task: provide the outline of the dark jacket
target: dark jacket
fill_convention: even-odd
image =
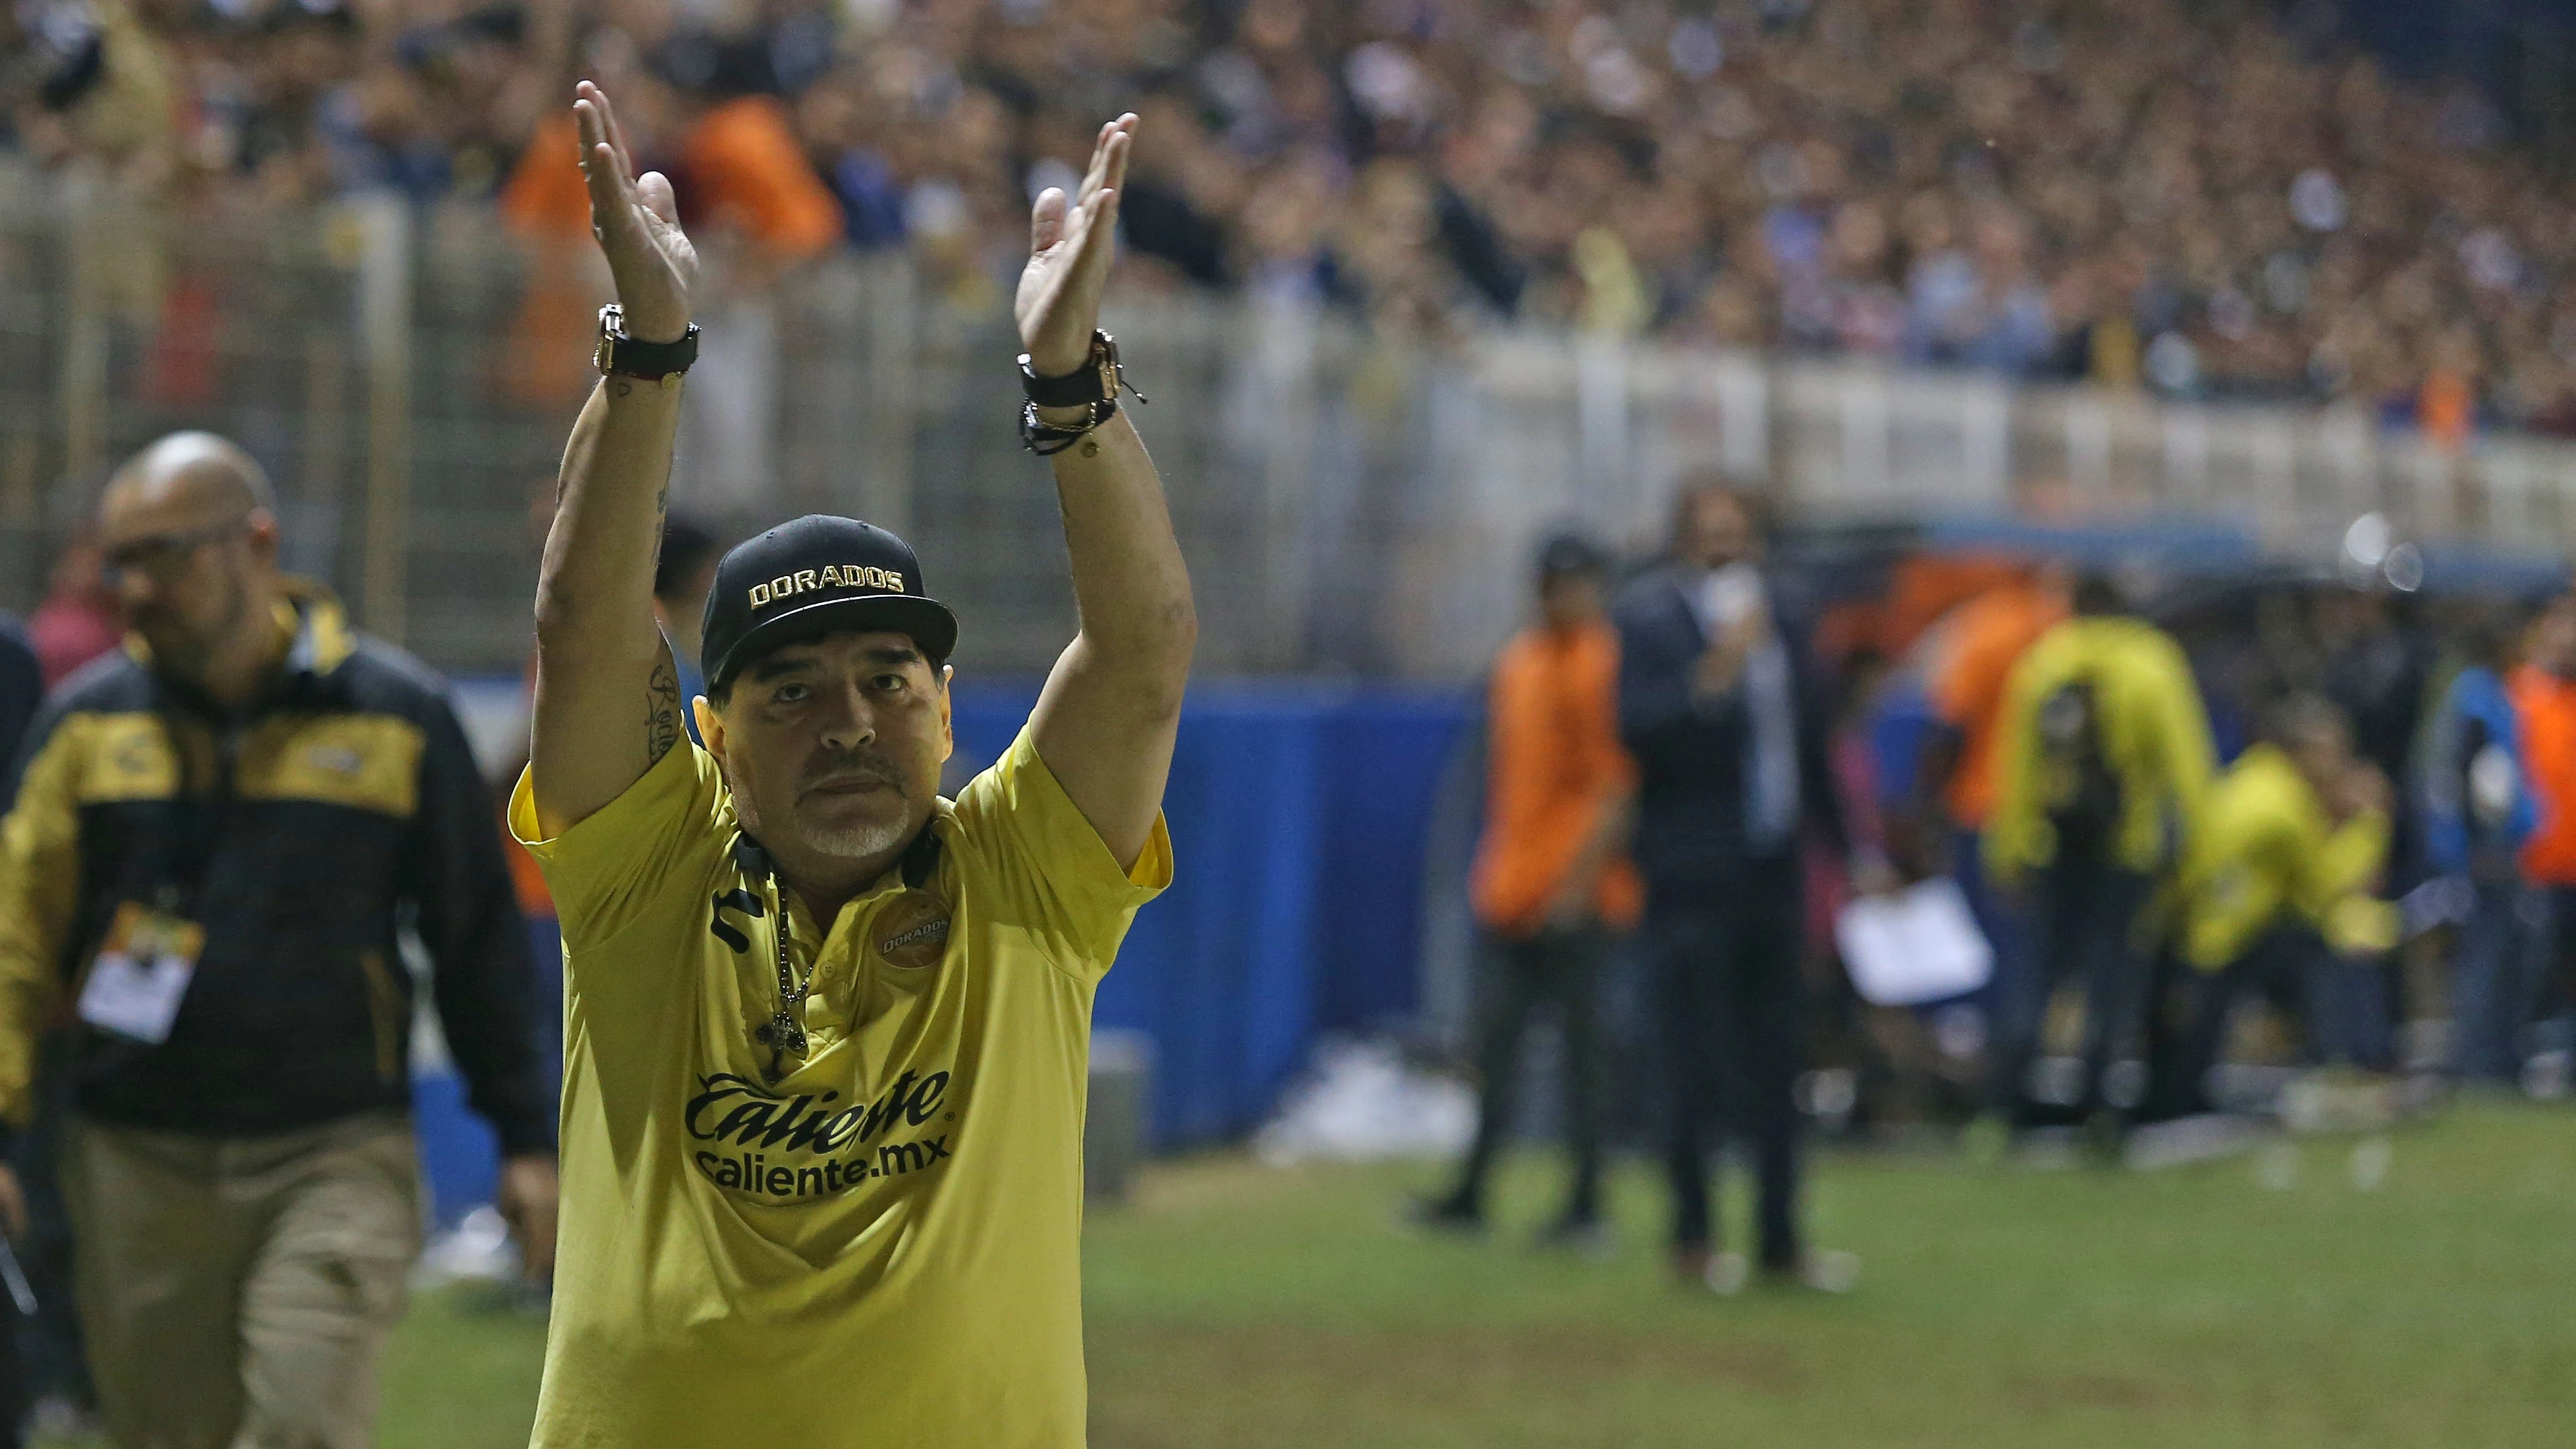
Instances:
[[[1641,577],[1622,592],[1613,610],[1621,641],[1620,731],[1638,766],[1634,855],[1653,893],[1701,890],[1720,884],[1754,858],[1745,822],[1747,742],[1752,720],[1742,691],[1703,704],[1692,697],[1692,679],[1709,640],[1686,589],[1694,581],[1670,568]],[[1765,577],[1772,618],[1790,657],[1802,828],[1817,829],[1837,851],[1847,850],[1850,839],[1828,758],[1830,702],[1810,654],[1808,621],[1795,598]]]
[[[156,1046],[79,1025],[72,1071],[81,1112],[117,1125],[224,1136],[261,1135],[408,1106],[413,983],[396,943],[407,925],[427,949],[443,1032],[472,1098],[511,1154],[550,1148],[555,1114],[539,1079],[527,938],[501,854],[497,814],[437,676],[402,651],[351,634],[334,600],[299,589],[297,632],[284,672],[261,703],[228,716],[120,650],[66,679],[32,731],[15,804],[0,825],[0,1116],[25,1124],[36,1041],[69,1007],[120,903],[158,903],[204,927],[203,950],[167,1040]]]
[[[12,615],[0,612],[0,811],[7,807],[14,778],[14,769],[28,728],[44,695],[40,661],[28,642],[20,622]]]

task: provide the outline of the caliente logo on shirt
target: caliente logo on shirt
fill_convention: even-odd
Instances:
[[[946,1069],[921,1076],[908,1069],[870,1101],[843,1105],[838,1090],[784,1097],[769,1094],[749,1078],[725,1072],[701,1076],[683,1114],[689,1137],[710,1146],[692,1154],[692,1163],[715,1185],[775,1198],[807,1199],[849,1191],[871,1181],[925,1170],[951,1157],[950,1132],[889,1140],[907,1131],[954,1120],[954,1111],[943,1111],[952,1075]]]

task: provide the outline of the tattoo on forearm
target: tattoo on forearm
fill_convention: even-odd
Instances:
[[[648,682],[647,695],[647,729],[648,763],[658,763],[676,744],[680,730],[679,713],[679,689],[674,665],[667,652],[657,664]]]

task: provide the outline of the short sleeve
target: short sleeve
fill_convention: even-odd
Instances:
[[[533,765],[512,791],[508,814],[510,832],[538,863],[552,894],[568,948],[603,939],[625,929],[650,907],[666,903],[671,885],[700,880],[720,861],[733,832],[731,811],[716,763],[704,750],[684,738],[613,801],[552,839],[539,839],[532,792]]]
[[[1001,759],[961,790],[954,809],[962,846],[985,870],[989,898],[978,905],[1001,922],[1032,931],[1060,970],[1086,981],[1096,981],[1107,969],[1136,911],[1170,885],[1174,861],[1166,824],[1158,813],[1149,841],[1132,870],[1121,870],[1105,842],[1037,753],[1032,733],[1025,727]]]

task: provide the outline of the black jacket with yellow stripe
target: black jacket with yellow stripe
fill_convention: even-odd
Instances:
[[[352,634],[334,600],[298,586],[292,644],[279,680],[259,704],[227,716],[126,652],[112,655],[65,681],[36,724],[20,757],[16,800],[0,826],[0,1117],[26,1120],[37,1038],[62,1017],[122,902],[166,908],[204,926],[203,952],[167,1040],[156,1046],[77,1025],[75,1102],[82,1113],[116,1125],[230,1136],[284,1132],[367,1112],[408,1108],[412,981],[397,949],[398,931],[409,924],[428,951],[441,1027],[476,1108],[512,1154],[549,1148],[555,1115],[539,1078],[528,940],[506,875],[492,802],[438,677],[402,651]]]

